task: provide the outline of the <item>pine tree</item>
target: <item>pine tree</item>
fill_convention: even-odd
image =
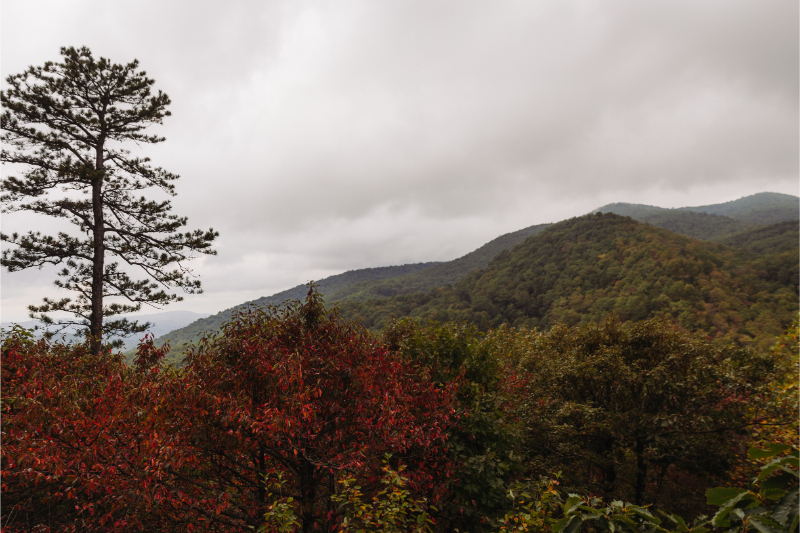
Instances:
[[[171,100],[163,92],[151,93],[154,81],[138,68],[138,60],[121,66],[102,57],[95,61],[89,48],[61,48],[62,62],[50,62],[7,77],[7,90],[0,92],[2,104],[2,162],[20,171],[19,177],[9,176],[2,181],[0,200],[3,212],[25,211],[60,219],[72,224],[73,231],[60,231],[55,237],[31,230],[26,234],[0,234],[1,239],[15,246],[3,251],[0,264],[12,272],[48,264],[61,266],[55,286],[77,292],[76,298],[44,299],[42,306],[29,305],[30,316],[59,331],[72,325],[90,340],[93,353],[99,353],[105,339],[144,332],[150,325],[113,317],[139,310],[143,303],[157,308],[183,298],[166,291],[176,287],[189,294],[202,292],[200,283],[182,263],[199,253],[214,255],[211,244],[218,235],[213,229],[179,232],[188,219],[172,214],[170,200],[153,200],[138,195],[142,189],[156,188],[173,197],[178,176],[150,164],[149,158],[134,157],[125,146],[160,143],[166,139],[143,132],[150,125],[161,124]],[[74,314],[75,318],[54,320],[49,314],[64,311]],[[141,268],[147,277],[136,281],[130,274]]]

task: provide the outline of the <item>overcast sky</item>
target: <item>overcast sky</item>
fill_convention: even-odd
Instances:
[[[122,64],[135,58],[173,102],[171,117],[151,132],[167,136],[167,142],[143,150],[155,164],[180,175],[173,211],[189,217],[189,227],[219,229],[218,256],[193,261],[206,292],[169,307],[210,313],[308,281],[352,269],[457,258],[502,233],[580,215],[609,202],[623,201],[670,207],[719,203],[766,190],[798,195],[798,2],[789,0],[517,1],[229,1],[225,2],[153,1],[1,0],[1,69],[3,77],[59,57],[60,46],[89,46],[96,55]],[[2,273],[2,321],[27,319],[26,306],[56,292],[52,270]],[[38,224],[17,215],[2,215],[3,231],[24,231]]]

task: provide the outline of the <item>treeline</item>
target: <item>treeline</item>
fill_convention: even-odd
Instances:
[[[598,530],[590,511],[619,528],[656,527],[653,507],[689,519],[709,512],[706,490],[721,485],[742,485],[755,466],[744,451],[751,445],[780,444],[777,454],[797,442],[797,323],[781,341],[766,351],[709,343],[657,319],[624,325],[612,317],[597,324],[553,327],[548,333],[504,327],[481,333],[474,325],[393,320],[379,336],[339,317],[312,289],[304,302],[238,311],[219,336],[191,350],[182,368],[164,364],[165,349],[143,342],[131,367],[115,354],[92,355],[85,345],[47,344],[18,329],[2,340],[3,421],[2,486],[4,531],[486,531],[507,531],[521,527],[550,532]],[[774,467],[773,503],[796,490]],[[749,497],[722,491],[734,500],[727,512],[750,505]],[[763,520],[783,520],[790,529],[794,515],[775,512]],[[583,495],[577,500],[558,500],[566,492]],[[606,506],[617,500],[631,502],[616,510]],[[587,509],[575,516],[577,501]]]
[[[360,318],[367,328],[378,331],[395,316],[410,316],[422,320],[463,321],[475,324],[483,331],[505,324],[517,327],[547,329],[559,323],[575,325],[597,322],[609,313],[615,313],[623,321],[639,321],[651,318],[666,319],[689,331],[714,339],[764,347],[789,324],[797,312],[798,244],[780,253],[761,255],[749,254],[717,244],[699,241],[613,214],[594,214],[555,224],[511,250],[500,254],[484,269],[476,271],[453,285],[423,293],[369,301],[340,303],[342,315],[349,319]],[[777,236],[776,247],[790,241]]]

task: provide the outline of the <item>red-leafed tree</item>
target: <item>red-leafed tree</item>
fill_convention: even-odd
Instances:
[[[169,445],[166,412],[151,408],[161,400],[157,375],[128,370],[119,354],[93,354],[88,345],[71,346],[43,341],[34,342],[23,330],[4,338],[2,354],[2,471],[3,531],[108,531],[140,528],[151,521],[158,521],[159,505],[168,490],[167,479],[162,471],[158,451]],[[150,353],[151,343],[142,351]]]
[[[407,465],[412,492],[431,494],[434,474],[441,475],[448,465],[442,450],[448,425],[454,420],[454,389],[434,385],[421,367],[406,363],[360,327],[340,320],[335,312],[327,312],[318,294],[310,291],[305,303],[289,304],[282,309],[251,309],[237,314],[224,328],[221,335],[191,353],[183,370],[165,367],[160,361],[165,351],[149,343],[141,344],[135,367],[127,368],[119,357],[93,355],[87,347],[37,343],[15,334],[4,340],[2,361],[3,411],[2,479],[4,531],[79,531],[138,530],[178,531],[205,530],[249,531],[264,524],[265,515],[275,501],[270,488],[278,477],[283,480],[281,497],[290,496],[304,531],[329,528],[338,520],[338,509],[329,497],[337,490],[337,479],[356,477],[366,492],[381,474],[381,460],[387,452]]]
[[[447,428],[454,415],[454,388],[436,387],[421,368],[405,362],[359,326],[340,320],[335,311],[327,312],[318,293],[311,289],[305,302],[286,305],[283,310],[257,308],[239,312],[222,330],[222,335],[191,353],[187,362],[185,403],[180,407],[182,432],[200,461],[187,481],[209,491],[230,495],[219,515],[206,518],[234,525],[259,525],[269,504],[269,485],[278,475],[286,481],[282,495],[294,497],[304,532],[332,524],[336,517],[331,495],[336,491],[336,476],[354,475],[367,483],[380,477],[381,458],[388,452],[410,464],[409,474],[417,490],[426,490],[429,469],[444,467],[443,446]]]

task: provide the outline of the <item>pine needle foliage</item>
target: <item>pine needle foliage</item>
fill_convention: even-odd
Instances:
[[[148,78],[136,60],[122,66],[102,57],[95,59],[88,48],[61,48],[62,62],[50,62],[7,77],[7,90],[2,91],[2,162],[20,173],[2,180],[2,212],[28,212],[58,219],[72,226],[72,231],[60,231],[54,236],[37,232],[2,234],[2,240],[14,245],[3,251],[1,264],[11,272],[48,265],[61,266],[55,286],[78,293],[76,298],[44,299],[42,305],[29,305],[30,315],[58,331],[75,326],[91,340],[94,354],[99,354],[104,339],[142,332],[150,325],[111,317],[139,310],[143,304],[159,307],[183,298],[167,291],[175,287],[187,293],[201,293],[201,284],[182,263],[198,253],[214,254],[210,244],[219,234],[212,229],[181,232],[188,219],[171,213],[171,201],[148,199],[138,191],[153,188],[174,197],[176,175],[150,164],[149,158],[133,156],[126,146],[162,143],[166,138],[144,132],[170,115],[168,95],[151,90],[155,80]],[[51,313],[68,312],[77,318],[54,320]],[[133,279],[130,272],[144,270],[145,279]]]

